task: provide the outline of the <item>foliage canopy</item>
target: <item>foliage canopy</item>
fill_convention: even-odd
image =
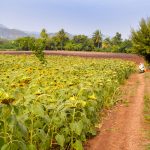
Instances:
[[[143,18],[142,18],[139,24],[139,29],[137,30],[132,29],[131,34],[132,32],[132,40],[134,51],[134,52],[144,56],[149,62],[150,60],[150,18],[146,18],[148,19],[146,20]]]

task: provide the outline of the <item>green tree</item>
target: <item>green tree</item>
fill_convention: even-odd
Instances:
[[[45,57],[44,56],[45,43],[45,39],[43,38],[36,39],[32,37],[22,37],[24,38],[20,38],[16,40],[15,39],[15,44],[18,48],[20,50],[32,50],[38,59],[43,63],[47,62],[46,61]]]
[[[48,49],[48,39],[49,41],[48,36],[46,29],[42,29],[41,34],[40,32],[40,37],[43,41],[44,47],[45,45],[44,49]]]
[[[81,50],[92,51],[90,50],[94,49],[94,45],[93,41],[86,36],[84,35],[78,35],[74,36],[72,40],[74,44],[75,48],[75,50]]]
[[[119,52],[127,53],[131,53],[132,48],[132,44],[131,40],[127,39],[125,40],[120,44],[119,48]]]
[[[18,38],[18,39],[14,41],[14,43],[18,50],[23,50],[28,51],[32,49],[33,45],[34,41],[35,43],[35,38],[33,37],[21,37],[23,38]]]
[[[47,39],[48,37],[48,35],[46,29],[42,29],[41,34],[40,32],[40,37],[44,39]]]
[[[92,38],[94,42],[94,45],[98,48],[100,48],[102,45],[102,35],[101,31],[97,30],[93,33],[93,37]]]
[[[83,35],[77,35],[73,37],[73,42],[78,44],[81,43],[83,44],[87,42],[88,38],[87,36]]]
[[[122,41],[122,37],[121,33],[117,32],[116,31],[116,35],[111,39],[113,40],[111,40],[113,45],[118,45],[119,46],[120,45]]]
[[[150,63],[150,18],[146,18],[148,19],[146,20],[142,18],[139,24],[139,29],[137,30],[132,29],[131,32],[132,35],[131,36],[132,41],[133,45],[133,52],[137,53],[138,54],[143,55]]]
[[[111,39],[112,46],[111,47],[111,52],[120,52],[120,47],[122,43],[123,39],[122,41],[122,37],[121,33],[117,32],[116,32],[115,36]]]
[[[0,51],[1,49],[4,50],[10,49],[8,50],[12,49],[10,50],[14,49],[13,50],[17,49],[16,44],[15,46],[14,41],[3,39],[0,38]]]
[[[107,37],[103,40],[102,44],[102,48],[105,49],[110,48],[112,45],[111,39],[108,37]]]
[[[63,50],[65,44],[69,39],[64,30],[65,29],[62,29],[56,34],[57,42],[58,43],[60,44],[60,49]]]
[[[40,38],[35,40],[31,49],[34,53],[36,57],[40,60],[42,64],[45,64],[47,62],[44,55],[45,43],[44,39]]]

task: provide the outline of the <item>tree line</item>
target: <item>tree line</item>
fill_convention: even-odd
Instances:
[[[117,32],[115,36],[111,38],[109,37],[103,39],[103,36],[100,30],[96,30],[93,34],[91,38],[85,35],[76,35],[72,37],[69,37],[64,30],[65,29],[62,29],[55,35],[51,37],[48,34],[46,30],[47,29],[42,29],[41,33],[40,34],[40,39],[44,39],[45,46],[45,50],[62,50],[81,51],[97,51],[102,52],[100,51],[113,52],[123,52],[127,53],[130,52],[130,49],[132,46],[131,40],[123,40],[120,33]],[[37,39],[33,37],[23,37],[16,40],[15,41],[15,46],[16,46],[18,50],[32,50],[32,48],[34,41],[38,40]]]
[[[54,36],[50,37],[47,32],[46,29],[42,29],[41,33],[39,38],[31,37],[25,37],[19,38],[13,41],[3,40],[5,39],[0,39],[0,49],[12,49],[29,51],[30,50],[36,51],[37,55],[44,50],[60,50],[81,51],[88,51],[107,52],[134,53],[139,54],[143,56],[150,62],[150,18],[145,19],[143,17],[139,23],[139,27],[137,30],[133,29],[131,29],[131,37],[128,39],[123,40],[121,34],[122,33],[116,32],[116,33],[112,38],[108,37],[104,38],[100,30],[96,30],[93,34],[91,38],[85,35],[76,35],[72,37],[69,37],[67,33],[62,29],[58,32]]]
[[[7,50],[7,49],[11,50],[12,48],[12,50],[17,49],[16,44],[15,46],[14,41],[0,38],[0,50]]]

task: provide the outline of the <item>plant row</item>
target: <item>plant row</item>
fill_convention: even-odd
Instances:
[[[119,85],[135,70],[135,65],[131,62],[119,60],[110,60],[104,59],[100,60],[96,59],[87,59],[71,57],[53,56],[47,57],[47,65],[43,65],[38,62],[34,56],[8,56],[0,55],[0,131],[0,148],[3,150],[7,149],[8,150],[31,150],[70,149],[83,150],[83,144],[89,136],[96,134],[95,126],[97,125],[101,116],[100,115],[104,108],[108,108],[117,102],[115,96],[119,89]]]

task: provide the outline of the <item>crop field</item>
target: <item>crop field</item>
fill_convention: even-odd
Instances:
[[[34,56],[20,56],[0,55],[0,148],[3,150],[38,150],[63,149],[67,150],[72,149],[79,150],[83,150],[83,142],[89,137],[96,134],[95,126],[99,121],[103,109],[113,106],[117,101],[114,96],[119,91],[119,86],[131,73],[135,71],[135,64],[132,62],[114,59],[113,60],[105,59],[87,59],[74,57],[52,56],[47,56],[47,65],[41,65]]]

